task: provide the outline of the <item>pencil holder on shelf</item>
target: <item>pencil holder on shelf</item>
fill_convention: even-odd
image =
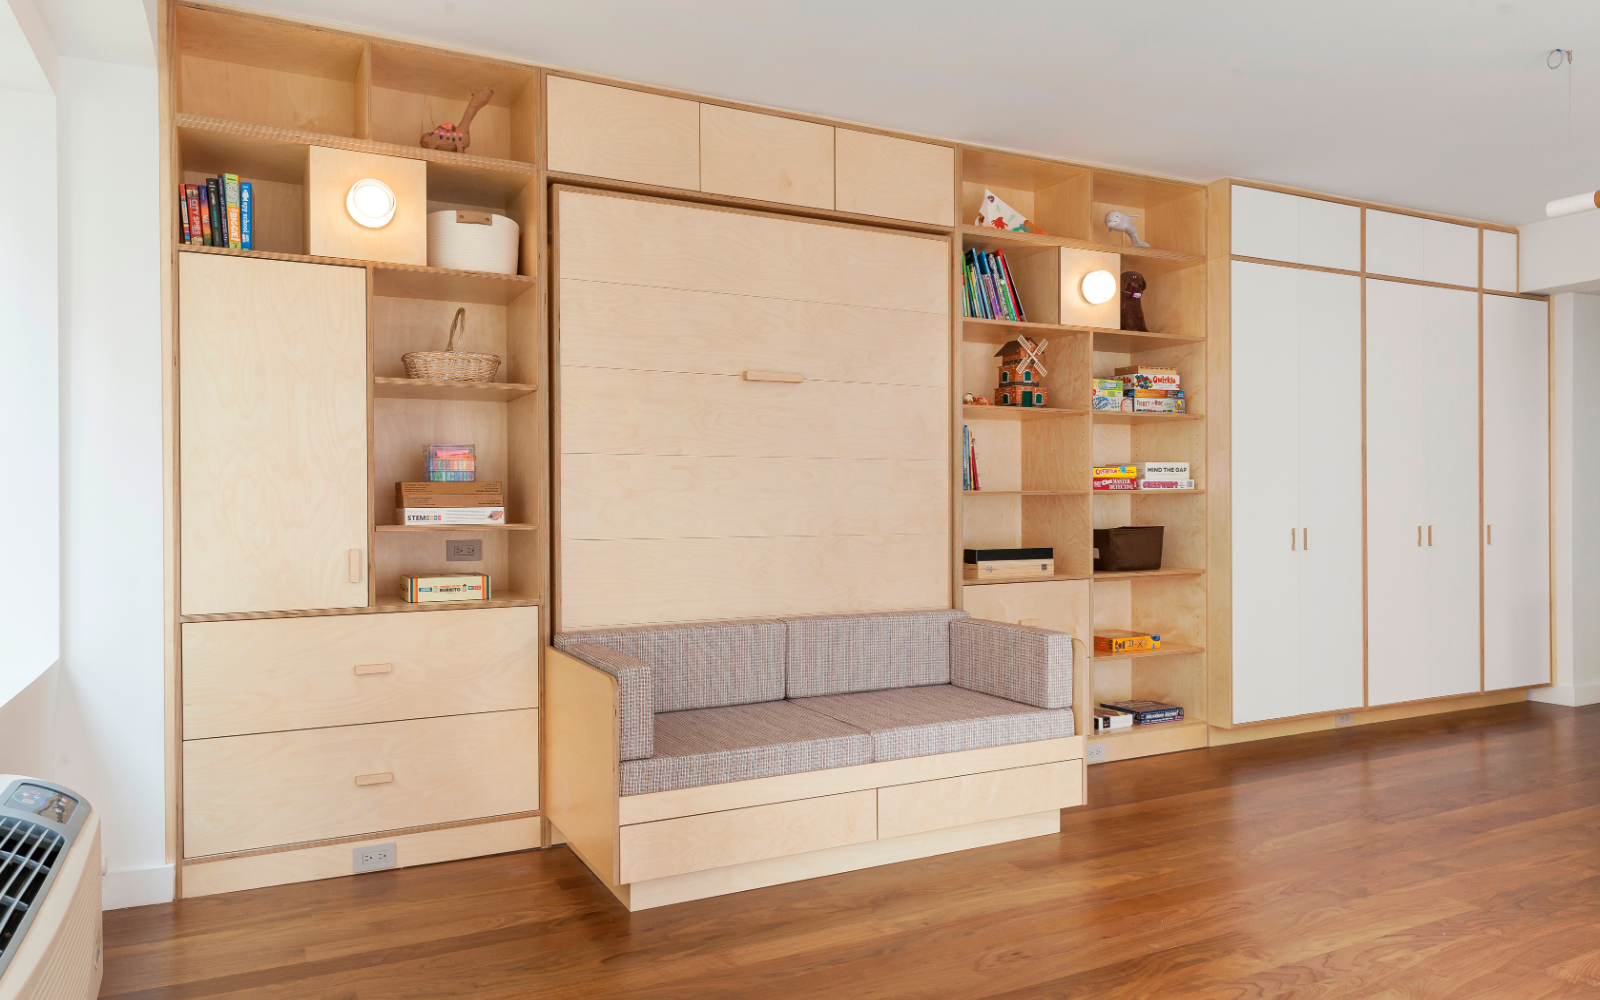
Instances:
[[[406,353],[402,358],[408,378],[471,382],[492,381],[502,360],[496,355],[459,352],[455,350],[458,335],[465,336],[465,309],[458,308],[452,322],[445,351],[426,351]]]

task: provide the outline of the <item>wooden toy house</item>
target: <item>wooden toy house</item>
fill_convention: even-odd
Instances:
[[[1039,360],[1044,344],[1035,345],[1030,339],[1025,345],[1021,340],[1012,340],[1003,345],[993,356],[1001,360],[995,399],[997,406],[1047,407],[1047,390],[1041,383],[1045,370]]]

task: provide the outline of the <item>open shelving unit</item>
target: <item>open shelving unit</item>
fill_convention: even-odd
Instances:
[[[960,392],[992,398],[996,387],[996,349],[1021,334],[1046,341],[1048,408],[963,405],[959,417],[977,446],[981,491],[960,491],[959,549],[1050,545],[1056,550],[1056,576],[1024,581],[962,581],[962,605],[976,615],[1072,631],[1075,636],[1075,663],[1090,704],[1135,697],[1183,705],[1185,720],[1093,735],[1090,720],[1077,720],[1107,761],[1202,746],[1207,743],[1205,430],[1206,332],[1206,190],[1200,186],[995,151],[966,148],[960,156],[961,221],[955,232],[956,251],[1004,252],[1027,322],[961,318],[955,339]],[[1119,253],[1122,270],[1138,270],[1146,278],[1145,315],[1150,332],[1064,323],[1063,294],[1062,249]],[[1137,363],[1178,367],[1189,411],[1181,415],[1091,411],[1092,379]],[[1141,572],[1094,573],[1092,529],[1152,523],[1165,525],[1162,569]],[[1092,467],[1154,460],[1190,461],[1196,490],[1168,492],[1091,492]],[[1140,654],[1094,655],[1090,639],[1095,628],[1145,629],[1163,635],[1163,649]],[[995,231],[971,225],[987,188],[1046,231],[1042,234]],[[1129,247],[1127,236],[1105,230],[1102,219],[1113,209],[1132,214],[1147,247]]]

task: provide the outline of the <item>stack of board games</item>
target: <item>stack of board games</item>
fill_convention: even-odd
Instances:
[[[1098,491],[1134,491],[1138,490],[1138,469],[1135,465],[1096,466],[1092,471],[1092,489]]]
[[[503,525],[505,521],[505,504],[500,482],[428,482],[396,482],[396,522],[403,525]]]
[[[1097,491],[1179,491],[1195,489],[1195,482],[1190,476],[1189,462],[1168,462],[1164,461],[1124,465],[1095,467],[1092,471],[1092,488]]]
[[[1094,719],[1093,731],[1097,734],[1123,729],[1131,729],[1135,720],[1132,714],[1096,706],[1093,711]]]
[[[1186,399],[1177,369],[1172,367],[1140,365],[1115,369],[1112,378],[1096,378],[1093,382],[1092,410],[1137,413],[1164,413],[1173,414],[1186,412]]]
[[[471,601],[487,601],[491,599],[490,578],[483,574],[428,574],[424,575],[402,575],[401,580],[401,598],[408,603],[437,603]]]

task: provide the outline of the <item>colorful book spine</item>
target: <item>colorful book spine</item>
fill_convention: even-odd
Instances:
[[[991,265],[996,275],[997,282],[1003,290],[1001,303],[1009,320],[1016,321],[1020,319],[1015,306],[1015,291],[1010,284],[1010,280],[1003,262],[1003,254],[997,253],[992,256]]]
[[[226,222],[227,246],[234,249],[242,249],[242,236],[240,212],[240,200],[239,177],[234,174],[223,174],[220,178],[224,203],[224,210]]]
[[[178,189],[178,212],[180,220],[180,239],[183,244],[189,243],[189,216],[187,202],[187,185],[179,184]]]
[[[206,205],[207,213],[205,221],[207,232],[207,245],[218,247],[226,247],[226,236],[223,228],[221,206],[221,192],[216,177],[206,179]]]
[[[253,190],[251,182],[241,182],[239,186],[240,223],[241,235],[241,248],[248,250],[253,249],[253,223],[254,211]]]
[[[1116,465],[1114,466],[1096,467],[1092,468],[1092,479],[1136,479],[1139,471],[1136,465]]]
[[[186,209],[188,214],[188,234],[187,241],[191,244],[204,244],[204,238],[202,226],[199,194],[197,186],[192,184],[184,185]]]
[[[986,280],[986,291],[989,298],[989,307],[992,318],[999,320],[1006,318],[1004,310],[1000,304],[1000,293],[990,261],[990,255],[984,254],[980,256],[983,263]]]
[[[976,453],[976,443],[975,438],[969,441],[968,450],[968,458],[972,488],[973,491],[980,491],[981,489]]]
[[[1092,491],[1137,491],[1139,488],[1137,480],[1125,479],[1106,479],[1092,481]]]
[[[970,463],[964,457],[970,454],[971,441],[970,428],[964,424],[962,430],[963,460],[962,464],[963,490],[969,492],[972,488],[972,484]]]
[[[1002,253],[1000,257],[1000,264],[1005,273],[1012,292],[1013,301],[1012,302],[1018,321],[1023,322],[1027,321],[1026,315],[1017,292],[1017,286],[1009,268],[1009,264]]]

